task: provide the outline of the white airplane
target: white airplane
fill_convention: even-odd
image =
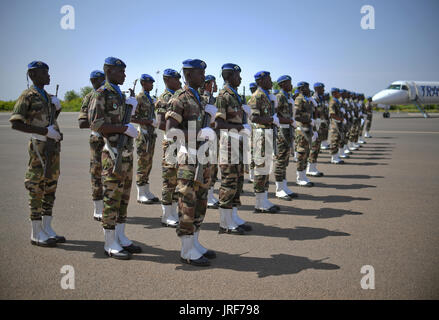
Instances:
[[[377,104],[388,105],[401,105],[414,104],[423,114],[426,119],[429,116],[421,106],[423,104],[439,104],[439,82],[427,81],[395,81],[386,89],[379,92],[372,97],[372,101]]]

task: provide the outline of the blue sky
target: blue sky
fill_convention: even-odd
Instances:
[[[0,6],[1,45],[0,56],[0,100],[16,99],[26,87],[26,71],[28,63],[33,60],[42,60],[50,65],[51,85],[46,88],[53,93],[56,84],[60,84],[60,97],[64,97],[65,91],[89,85],[88,78],[91,70],[102,68],[105,57],[117,56],[127,64],[127,79],[122,88],[126,90],[143,72],[155,76],[159,94],[164,88],[162,79],[154,73],[169,68],[180,70],[182,61],[188,58],[200,58],[207,63],[206,74],[213,74],[221,87],[223,82],[219,78],[221,65],[228,62],[236,63],[241,66],[243,83],[247,88],[256,72],[262,70],[270,71],[274,80],[284,74],[292,75],[294,85],[297,81],[324,82],[327,89],[334,86],[372,95],[395,80],[439,80],[438,0],[319,0],[297,1],[278,0],[266,1],[231,0],[142,1],[29,0],[1,1]],[[75,30],[63,30],[60,25],[62,5],[72,5],[75,10]],[[363,5],[372,5],[375,10],[375,30],[363,30],[360,25],[362,15],[360,11]]]

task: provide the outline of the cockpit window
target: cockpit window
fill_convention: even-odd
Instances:
[[[408,87],[406,85],[402,85],[402,90],[404,90],[408,91]]]
[[[386,89],[400,90],[401,89],[401,85],[397,84],[393,84],[391,85]]]

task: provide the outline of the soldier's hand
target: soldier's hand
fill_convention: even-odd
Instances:
[[[209,113],[211,117],[211,122],[212,124],[215,120],[215,117],[217,112],[217,108],[214,105],[208,104],[205,107],[205,112]]]
[[[345,109],[343,108],[344,107],[340,108],[340,110],[344,115],[346,113]]]
[[[346,119],[343,119],[343,124],[346,125],[347,123]]]
[[[207,139],[210,140],[215,140],[216,138],[216,134],[214,130],[209,127],[205,127],[200,130],[197,137],[197,141],[203,141]]]
[[[51,125],[47,127],[48,132],[47,132],[46,136],[51,139],[58,141],[61,139],[61,135],[60,134],[54,127],[54,125]]]
[[[244,104],[243,103],[242,107],[244,111],[245,112],[246,112],[248,118],[252,117],[251,116],[251,109],[248,105]]]
[[[312,142],[316,141],[318,137],[318,133],[315,131],[314,130],[312,138]]]
[[[125,127],[127,128],[124,132],[124,134],[129,136],[133,138],[136,138],[138,136],[138,132],[136,128],[130,123],[128,124],[126,124]]]
[[[243,124],[243,130],[241,131],[243,134],[250,135],[252,131],[252,127],[248,124]]]
[[[131,105],[132,107],[132,115],[134,115],[137,107],[137,99],[135,97],[131,97],[131,96],[126,99],[125,103]]]
[[[279,119],[276,113],[275,115],[274,113],[273,118],[273,124],[277,126],[278,127],[280,127],[280,124]]]
[[[55,105],[57,111],[59,111],[61,108],[61,104],[59,99],[55,96],[51,96],[51,103]]]

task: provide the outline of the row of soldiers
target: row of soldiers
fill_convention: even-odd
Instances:
[[[110,57],[104,61],[104,71],[94,70],[89,77],[94,90],[84,98],[79,118],[79,128],[91,128],[89,140],[91,153],[90,168],[95,219],[101,221],[104,231],[104,249],[106,254],[117,259],[130,259],[132,254],[141,253],[141,247],[136,245],[124,233],[132,183],[134,145],[138,156],[136,176],[137,201],[142,204],[156,204],[160,200],[150,191],[149,181],[158,129],[164,132],[162,147],[162,225],[175,228],[181,241],[181,261],[200,266],[207,266],[217,254],[201,245],[198,238],[207,207],[218,208],[220,213],[219,233],[241,234],[252,231],[252,226],[238,216],[245,171],[253,183],[255,195],[255,213],[277,213],[281,208],[268,200],[269,175],[263,161],[267,154],[273,155],[277,198],[290,201],[298,195],[287,187],[286,172],[291,153],[297,160],[297,186],[313,186],[306,176],[323,176],[316,166],[320,149],[330,148],[333,164],[341,164],[351,151],[363,143],[361,136],[365,125],[367,137],[370,129],[371,115],[370,97],[364,105],[364,95],[331,88],[332,100],[324,92],[324,83],[315,83],[313,95],[307,82],[300,81],[293,95],[292,79],[287,74],[276,79],[281,89],[276,95],[269,93],[273,85],[269,71],[261,71],[255,74],[255,83],[250,85],[252,95],[248,102],[237,90],[241,83],[241,67],[230,62],[222,66],[221,75],[225,83],[215,99],[213,94],[217,89],[215,76],[205,76],[206,63],[198,59],[189,59],[182,62],[185,87],[181,87],[181,75],[173,69],[166,69],[162,75],[166,88],[158,100],[150,96],[155,80],[149,74],[142,74],[140,81],[143,90],[135,97],[135,84],[128,98],[118,87],[124,83],[126,65],[121,59]],[[28,65],[28,74],[34,85],[23,92],[17,101],[10,119],[13,129],[32,134],[29,144],[30,161],[24,184],[28,190],[32,225],[31,244],[50,247],[66,241],[65,237],[57,235],[51,226],[52,212],[59,173],[59,158],[61,134],[56,120],[61,110],[60,100],[44,91],[44,86],[50,84],[49,67],[44,62],[34,61]],[[208,141],[226,150],[226,161],[203,163],[186,161]],[[247,169],[244,157],[245,141],[252,141],[251,162]],[[237,162],[231,162],[233,139],[238,147],[240,156]],[[173,148],[176,143],[175,129],[182,133],[184,142],[180,148]],[[191,122],[195,124],[196,141],[195,148],[190,146]],[[219,172],[221,176],[218,200],[212,195]],[[178,158],[177,162],[169,161],[169,156]]]

